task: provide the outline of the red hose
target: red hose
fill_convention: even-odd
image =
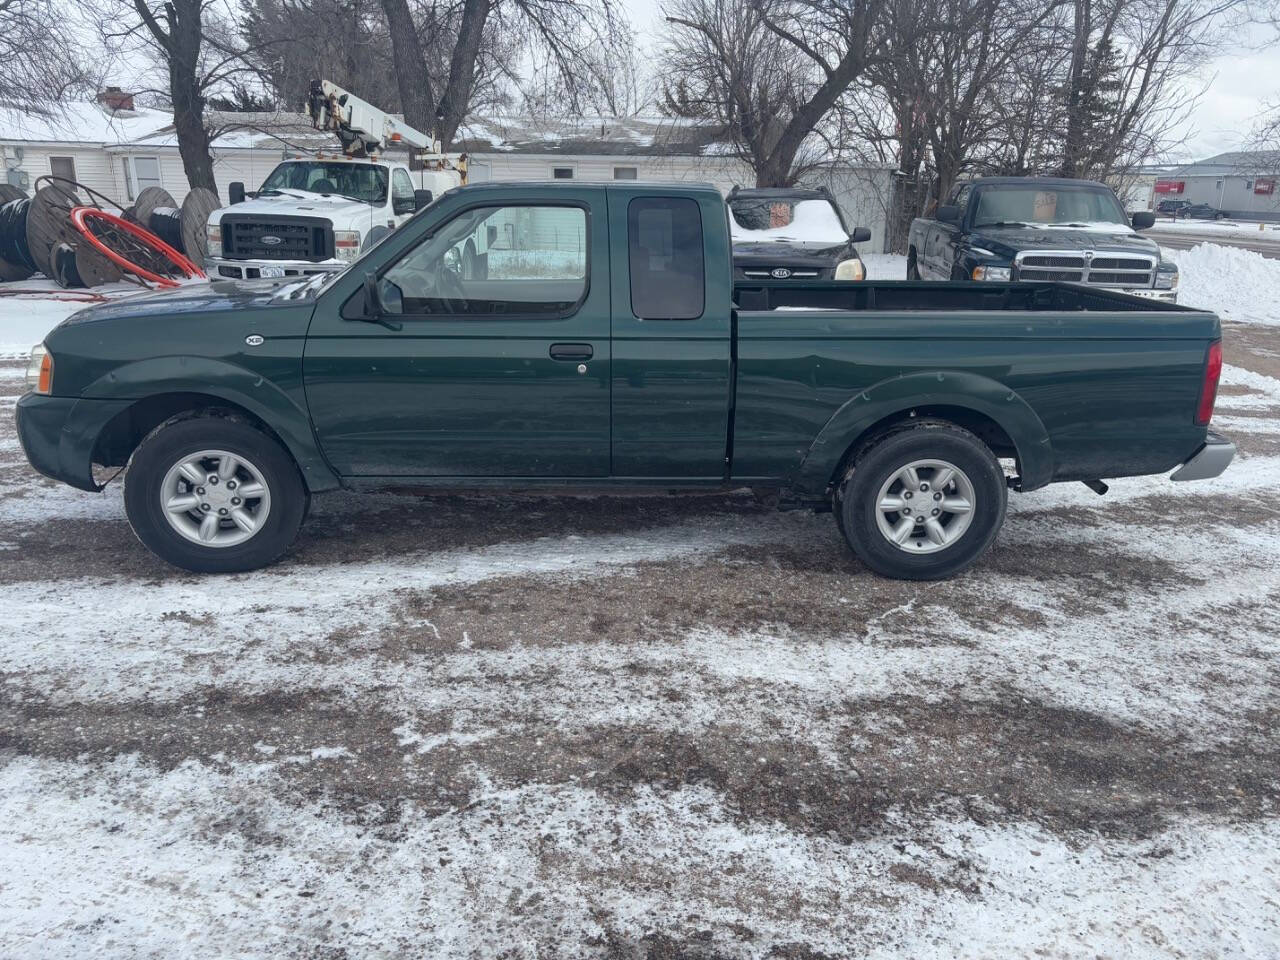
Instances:
[[[93,247],[121,268],[160,286],[171,287],[177,286],[177,282],[171,278],[154,273],[132,262],[109,247],[89,229],[85,221],[89,218],[100,220],[128,233],[145,245],[157,251],[174,264],[188,278],[201,278],[206,275],[199,267],[152,232],[139,225],[95,207],[78,206],[71,211],[71,220],[77,229]]]

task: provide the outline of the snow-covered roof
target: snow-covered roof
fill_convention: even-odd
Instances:
[[[733,152],[721,127],[669,117],[535,119],[526,117],[473,117],[463,124],[451,148],[456,151],[475,153],[503,152],[548,155],[723,156]],[[141,147],[178,147],[171,112],[148,108],[113,112],[95,103],[76,102],[46,116],[0,106],[0,140],[100,143],[114,148]],[[220,149],[317,151],[336,147],[333,134],[313,129],[309,116],[295,111],[241,112],[207,111],[206,120],[215,132],[215,146]]]
[[[94,102],[74,101],[52,108],[47,114],[8,104],[0,104],[0,141],[102,144],[107,145],[130,142],[147,136],[172,123],[172,114],[166,111],[142,107],[131,110],[114,110]]]

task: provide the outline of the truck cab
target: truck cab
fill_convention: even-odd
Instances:
[[[207,226],[209,254],[204,267],[210,276],[238,279],[258,279],[340,271],[402,224],[432,198],[461,183],[456,170],[411,171],[406,164],[395,161],[322,157],[285,160],[275,167],[255,193],[246,197],[242,184],[231,184],[232,204],[211,213]]]
[[[1178,278],[1177,265],[1162,259],[1159,245],[1137,233],[1153,224],[1154,216],[1145,210],[1128,216],[1112,189],[1093,181],[1038,177],[993,177],[957,183],[932,216],[914,219],[909,232],[907,274],[908,280],[973,281],[1046,281],[1079,283],[1171,303],[1176,302]]]

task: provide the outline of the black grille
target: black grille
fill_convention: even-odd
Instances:
[[[1134,272],[1120,272],[1091,270],[1089,277],[1089,283],[1100,284],[1135,286],[1148,286],[1150,281],[1150,275],[1148,271]]]
[[[304,217],[282,217],[260,218],[247,215],[224,215],[221,221],[223,250],[223,256],[229,259],[306,260],[315,261],[331,259],[334,249],[331,224],[325,219]]]
[[[1095,257],[1091,264],[1091,271],[1108,270],[1132,271],[1145,274],[1150,271],[1151,265],[1148,260],[1129,258],[1103,257]]]
[[[1063,267],[1079,269],[1083,266],[1083,258],[1079,256],[1028,256],[1022,261],[1024,267]]]

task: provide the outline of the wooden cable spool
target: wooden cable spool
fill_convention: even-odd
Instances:
[[[149,230],[151,214],[158,208],[177,208],[177,203],[169,192],[160,187],[146,187],[140,192],[133,206],[133,215],[127,218]]]
[[[92,287],[117,282],[126,279],[126,275],[117,265],[88,244],[81,242],[76,245],[75,255],[76,269],[85,286]]]
[[[55,278],[51,257],[54,247],[63,242],[75,244],[78,238],[70,222],[70,211],[79,204],[78,198],[60,185],[50,183],[37,189],[27,216],[26,238],[31,258],[39,272],[50,278]]]
[[[210,214],[222,205],[216,193],[206,188],[196,187],[191,190],[184,199],[181,208],[181,225],[183,252],[196,263],[202,266],[208,254],[207,226]]]
[[[0,282],[11,282],[24,280],[31,276],[34,271],[24,262],[12,262],[0,256]],[[27,193],[22,189],[7,183],[0,183],[0,207],[14,200],[27,198]]]

